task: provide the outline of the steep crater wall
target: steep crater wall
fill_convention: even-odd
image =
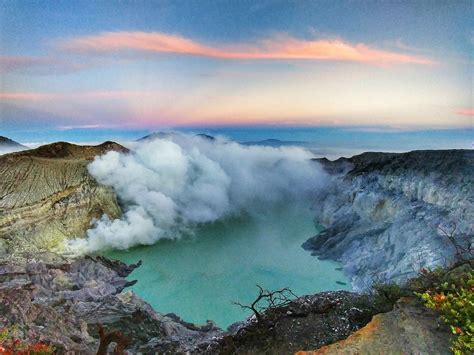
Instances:
[[[110,150],[127,151],[127,149],[113,142],[107,142],[97,146],[80,146],[63,142],[58,142],[30,150],[0,156],[0,238],[0,253],[6,253],[39,250],[59,250],[66,238],[83,235],[94,218],[99,218],[105,213],[114,218],[120,216],[121,212],[115,195],[111,188],[98,184],[87,170],[87,165],[96,155],[100,155]]]
[[[367,288],[374,282],[402,281],[415,275],[421,267],[434,267],[448,264],[452,259],[455,251],[452,245],[440,231],[439,225],[450,232],[454,230],[455,237],[462,243],[474,243],[473,232],[474,210],[474,151],[464,150],[447,150],[443,151],[417,151],[399,154],[381,153],[365,153],[348,159],[344,158],[334,161],[323,159],[318,160],[333,177],[331,188],[321,194],[315,207],[317,221],[327,228],[302,245],[321,258],[330,258],[342,262],[345,270],[352,278],[353,286],[359,290]]]

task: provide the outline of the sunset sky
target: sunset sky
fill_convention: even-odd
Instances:
[[[428,129],[473,127],[473,63],[474,35],[472,23],[474,16],[471,1],[209,1],[16,1],[0,0],[0,134],[37,130],[154,129],[177,127],[254,125],[384,127],[391,129]]]

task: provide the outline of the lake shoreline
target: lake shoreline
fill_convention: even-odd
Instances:
[[[143,262],[142,266],[131,274],[129,278],[139,280],[131,289],[161,312],[178,314],[185,321],[203,325],[207,320],[211,320],[224,329],[235,322],[241,321],[250,315],[231,303],[235,301],[249,303],[258,291],[257,284],[267,289],[290,288],[298,295],[315,293],[325,291],[350,290],[350,281],[343,273],[339,263],[328,260],[322,262],[300,247],[300,244],[318,231],[313,221],[313,214],[308,203],[295,204],[268,210],[263,214],[253,215],[246,214],[197,227],[193,235],[184,237],[178,240],[163,240],[152,246],[144,246],[133,248],[127,251],[111,251],[103,255],[129,263]]]

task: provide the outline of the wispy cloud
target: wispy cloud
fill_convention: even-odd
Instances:
[[[65,130],[84,129],[91,129],[104,128],[107,126],[100,124],[84,124],[82,125],[66,125],[58,126],[58,129],[61,130]]]
[[[361,62],[380,65],[401,64],[408,64],[431,65],[436,63],[429,58],[379,49],[360,43],[353,44],[339,39],[317,39],[309,40],[299,39],[286,35],[281,35],[251,43],[231,43],[220,45],[208,45],[185,37],[158,32],[104,32],[94,35],[59,40],[56,44],[60,49],[86,53],[106,53],[124,50],[144,52],[168,53],[224,59],[251,60],[305,60]]]
[[[0,92],[0,100],[5,101],[36,101],[51,98],[50,94],[37,93],[25,92]]]
[[[20,56],[8,56],[0,55],[0,71],[4,72],[20,70],[26,68],[34,66],[40,66],[45,64],[45,60],[41,58],[36,57]]]
[[[466,116],[474,116],[474,108],[461,108],[456,111],[456,114]]]

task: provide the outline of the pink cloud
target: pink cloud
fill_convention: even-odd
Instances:
[[[198,56],[202,56],[221,59],[255,60],[261,59],[288,60],[298,59],[303,60],[343,61],[370,63],[379,65],[396,64],[411,64],[430,65],[436,63],[428,58],[374,48],[362,43],[352,44],[343,40],[335,39],[304,40],[282,35],[267,39],[251,44],[228,44],[220,46],[207,45],[184,37],[157,32],[104,32],[94,35],[65,39],[58,42],[60,48],[74,51],[104,53],[122,50],[163,53],[169,53]]]
[[[46,99],[51,97],[51,95],[47,94],[38,93],[18,92],[0,92],[0,100],[6,101],[15,100],[34,101]]]
[[[474,116],[474,109],[472,108],[463,108],[458,110],[455,112],[459,115],[468,116]]]

